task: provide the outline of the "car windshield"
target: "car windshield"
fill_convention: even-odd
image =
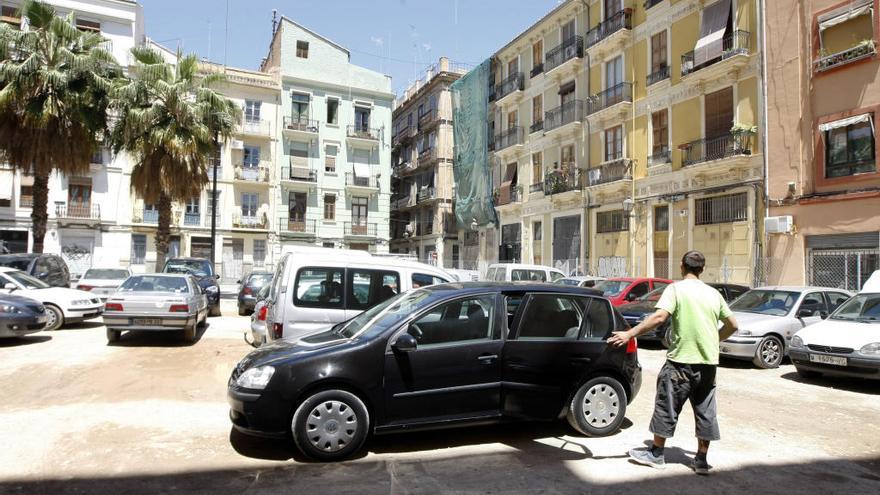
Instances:
[[[736,311],[768,315],[777,316],[784,316],[788,314],[800,296],[800,292],[762,289],[763,290],[750,290],[734,301],[730,306],[731,310]]]
[[[84,279],[124,279],[129,276],[129,272],[124,269],[95,269],[93,268],[86,271],[82,277]]]
[[[411,315],[419,309],[421,302],[428,298],[431,293],[425,290],[414,290],[391,298],[364,312],[350,320],[337,330],[340,335],[350,339],[358,336],[367,331],[375,334],[383,331],[398,323]]]
[[[604,296],[616,296],[623,292],[630,284],[630,281],[618,280],[605,280],[596,284],[594,288],[602,291]]]
[[[830,319],[837,320],[865,322],[868,323],[880,323],[880,293],[874,293],[872,294],[858,294],[850,299],[838,308],[830,317]]]
[[[646,301],[655,302],[659,301],[664,291],[667,286],[663,286],[652,291],[639,298],[639,301]]]
[[[171,260],[165,266],[164,273],[183,273],[192,274],[198,277],[205,277],[211,275],[211,266],[207,261],[201,260]]]
[[[264,274],[251,274],[246,284],[251,287],[255,287],[259,288],[264,286],[271,282],[273,278],[273,274],[266,273]]]
[[[127,279],[119,288],[119,292],[155,292],[188,293],[188,285],[184,277],[164,277],[145,275],[140,276],[133,276]]]
[[[10,272],[5,272],[4,275],[26,289],[38,289],[49,288],[50,286],[44,282],[28,275],[26,273],[19,271],[12,271]]]
[[[28,270],[31,263],[31,259],[23,258],[12,258],[8,259],[0,260],[0,266],[12,268],[19,270],[26,271]]]
[[[563,285],[572,286],[577,286],[581,283],[580,282],[579,280],[573,279],[564,278],[559,280],[556,282]]]

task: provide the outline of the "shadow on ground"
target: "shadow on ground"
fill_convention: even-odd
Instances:
[[[201,339],[210,327],[209,322],[198,329],[195,342],[189,342],[184,339],[183,330],[155,331],[144,331],[140,330],[124,331],[121,336],[120,340],[114,343],[108,343],[108,345],[118,347],[186,347],[197,345]]]
[[[0,348],[24,346],[46,342],[52,339],[52,337],[48,335],[30,335],[26,336],[0,339]]]
[[[859,378],[826,376],[804,377],[795,372],[789,372],[781,375],[781,378],[795,382],[800,383],[842,390],[852,392],[874,395],[880,395],[880,381]]]

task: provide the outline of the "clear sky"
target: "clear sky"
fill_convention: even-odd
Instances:
[[[299,0],[229,0],[228,30],[226,34],[226,0],[139,0],[144,8],[147,35],[171,48],[179,46],[184,50],[222,63],[225,55],[227,65],[256,69],[267,52],[271,33],[272,9],[350,49],[352,63],[392,75],[394,92],[399,93],[414,79],[414,75],[444,55],[457,62],[478,64],[556,6],[560,0]]]

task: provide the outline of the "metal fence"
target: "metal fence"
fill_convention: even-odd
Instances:
[[[860,290],[872,273],[876,270],[880,270],[880,249],[851,249],[843,250],[809,249],[807,260],[807,279],[809,284],[819,286],[840,288],[856,292]]]

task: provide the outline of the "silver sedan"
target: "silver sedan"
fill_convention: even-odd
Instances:
[[[208,305],[206,295],[192,275],[180,274],[158,274],[134,275],[128,278],[106,302],[104,314],[108,343],[119,341],[122,330],[165,331],[182,330],[186,341],[195,342],[198,329],[207,319]]]

